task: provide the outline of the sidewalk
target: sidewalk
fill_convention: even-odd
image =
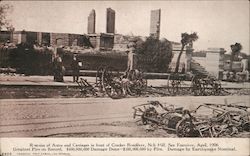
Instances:
[[[53,76],[23,76],[17,75],[13,76],[7,75],[0,75],[0,86],[44,86],[63,87],[75,87],[79,86],[77,84],[72,82],[73,79],[72,76],[64,76],[64,82],[54,82],[53,80]],[[240,83],[236,83],[226,82],[222,81],[222,87],[225,88],[231,88],[242,89],[240,88],[246,89],[250,89],[250,83],[248,82]],[[167,87],[167,80],[165,79],[148,79],[148,86],[159,87]],[[95,77],[81,76],[81,78],[88,79],[86,80],[92,84],[94,84],[96,80],[96,78]],[[184,81],[182,85],[182,87],[189,87],[191,84],[191,82],[189,81]]]

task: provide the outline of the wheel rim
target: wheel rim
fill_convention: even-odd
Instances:
[[[183,119],[179,121],[176,126],[176,133],[178,137],[194,137],[198,136],[198,132],[199,131],[195,130],[195,126],[190,119]]]
[[[113,73],[111,69],[112,68],[106,68],[103,70],[102,77],[102,86],[107,95],[113,99],[117,99],[122,98],[124,97],[123,90],[123,88],[120,81],[117,80],[120,78],[114,75],[118,74],[119,77],[119,74],[120,73]]]

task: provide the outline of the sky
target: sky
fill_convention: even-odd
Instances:
[[[186,32],[190,33],[197,32],[199,39],[193,43],[195,50],[205,50],[210,47],[225,48],[229,53],[231,44],[241,43],[243,47],[242,51],[250,55],[249,35],[250,33],[249,28],[250,24],[249,19],[249,0],[232,1],[228,0],[212,1],[193,1],[189,0],[181,1],[167,1],[5,1],[13,6],[13,8],[9,14],[9,18],[16,30],[51,32],[74,33],[80,34],[87,33],[87,19],[89,14],[92,9],[95,9],[96,13],[96,32],[105,32],[106,28],[106,8],[110,7],[116,11],[116,21],[115,25],[117,34],[148,36],[150,27],[150,11],[156,9],[161,9],[161,27],[160,38],[166,38],[171,41],[179,42],[181,38],[181,33]]]

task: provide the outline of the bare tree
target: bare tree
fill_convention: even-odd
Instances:
[[[230,71],[232,71],[232,67],[233,61],[237,60],[238,56],[239,55],[242,48],[242,45],[240,43],[236,43],[230,46],[232,51],[231,53],[230,60]]]
[[[179,69],[180,61],[180,59],[186,45],[191,44],[198,39],[198,36],[196,32],[195,32],[191,34],[189,34],[185,32],[186,33],[182,33],[181,36],[181,43],[182,45],[181,50],[178,56],[176,64],[175,73],[177,73]]]
[[[8,4],[1,3],[3,2],[0,0],[0,30],[4,27],[8,30],[14,29],[13,28],[13,26],[12,26],[7,18],[7,16],[8,10],[9,12],[12,7]]]

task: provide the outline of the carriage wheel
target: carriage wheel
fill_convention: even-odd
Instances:
[[[145,80],[135,80],[137,81],[128,82],[126,86],[126,91],[127,89],[128,94],[132,96],[141,95],[143,91],[145,91],[147,87],[147,81]]]
[[[167,86],[169,93],[174,94],[172,95],[177,95],[175,94],[179,93],[179,90],[181,86],[181,80],[177,79],[178,80],[173,79],[172,81],[170,77],[172,76],[169,76],[168,80],[167,84],[168,82]]]
[[[99,87],[99,89],[102,93],[103,90],[102,85],[102,74],[104,70],[104,68],[103,67],[99,67],[96,74],[96,87]]]
[[[193,92],[195,96],[202,95],[202,86],[199,80],[200,79],[194,79],[196,78],[192,79],[191,88],[192,94]]]
[[[119,75],[120,75],[119,72],[114,72],[110,69],[112,68],[106,68],[103,70],[102,77],[102,86],[107,95],[113,99],[119,99],[124,97],[125,96],[123,90],[124,90],[122,85],[121,82]]]
[[[141,120],[144,125],[148,124],[148,123],[153,120],[151,120],[148,118],[153,118],[154,119],[155,117],[156,119],[158,114],[155,108],[153,107],[145,108],[144,106],[144,111],[141,117]]]
[[[202,80],[201,85],[201,95],[206,96],[210,94],[209,87],[208,83],[206,81]]]
[[[126,89],[129,95],[135,96],[136,95],[141,95],[142,91],[146,90],[147,85],[147,81],[143,79],[142,74],[141,72],[137,73],[136,72],[135,70],[130,70],[132,71],[129,71],[127,75],[127,79],[129,80],[126,84]]]
[[[214,95],[220,95],[222,90],[221,85],[221,83],[219,82],[215,82],[214,87],[213,85]]]
[[[207,92],[206,90],[207,95],[215,95],[215,91],[214,84],[215,86],[214,80],[211,80],[207,82]]]
[[[187,119],[185,118],[181,120],[177,123],[176,128],[176,133],[178,137],[197,137],[199,136],[199,132],[195,129],[195,125],[192,123],[190,119]]]
[[[136,74],[135,70],[132,70],[128,71],[127,75],[127,79],[130,81],[126,82],[125,87],[126,85],[126,91],[127,91],[129,95],[134,96],[139,94],[140,90],[140,85],[137,81]]]
[[[128,82],[126,86],[126,89],[129,95],[133,96],[140,95],[140,85],[136,83],[138,82],[135,81],[133,82]]]

